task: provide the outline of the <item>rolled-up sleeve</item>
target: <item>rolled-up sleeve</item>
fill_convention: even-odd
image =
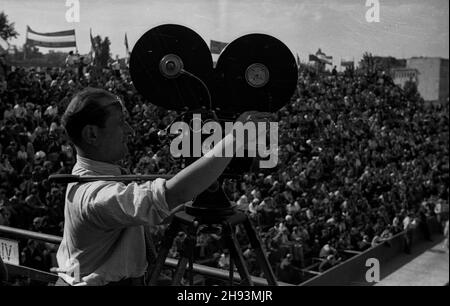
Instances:
[[[83,210],[84,217],[96,225],[102,228],[113,228],[147,224],[152,225],[157,225],[165,218],[169,216],[169,211],[165,196],[166,188],[165,186],[166,182],[164,179],[157,179],[153,181],[141,184],[133,183],[127,184],[115,182],[99,182],[90,185],[86,191],[89,195],[88,204]]]

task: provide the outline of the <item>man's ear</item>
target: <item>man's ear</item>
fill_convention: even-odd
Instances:
[[[84,142],[90,145],[95,145],[98,139],[98,127],[94,125],[87,125],[83,127],[81,135]]]

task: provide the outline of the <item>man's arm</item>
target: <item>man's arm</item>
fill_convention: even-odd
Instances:
[[[192,200],[199,194],[210,186],[221,174],[232,160],[232,157],[207,157],[203,156],[188,167],[185,168],[166,183],[166,201],[168,204],[170,210],[181,204]],[[232,145],[234,138],[232,134],[229,134],[220,142],[225,145]],[[220,143],[212,150],[217,149],[218,151]]]
[[[166,201],[171,210],[177,206],[192,200],[199,194],[208,188],[211,184],[215,182],[231,161],[232,157],[214,157],[225,147],[234,146],[235,141],[232,133],[230,133],[210,151],[204,156],[196,161],[192,164],[181,171],[166,183]],[[250,121],[264,121],[272,114],[255,112],[246,112],[239,117],[237,121],[245,122]]]

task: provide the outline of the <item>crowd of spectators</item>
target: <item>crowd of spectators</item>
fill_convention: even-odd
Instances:
[[[403,90],[394,84],[387,74],[380,72],[369,73],[354,71],[338,73],[319,72],[312,68],[302,67],[299,71],[298,87],[291,102],[276,114],[279,125],[279,162],[276,168],[243,173],[239,179],[226,179],[222,185],[229,198],[242,210],[247,212],[258,232],[271,264],[280,280],[293,283],[302,282],[303,275],[300,270],[314,265],[318,271],[323,271],[354,254],[384,242],[397,233],[421,225],[424,232],[428,230],[423,220],[435,215],[439,222],[448,218],[449,163],[448,150],[448,105],[426,105],[410,83]],[[112,67],[99,71],[86,66],[83,70],[54,68],[41,69],[19,68],[9,71],[0,88],[0,224],[62,236],[65,187],[48,182],[48,175],[56,173],[70,173],[77,155],[60,125],[60,118],[74,93],[88,86],[104,88],[116,94],[125,102],[135,134],[129,146],[130,152],[121,165],[136,174],[176,174],[181,168],[180,161],[172,157],[169,151],[169,138],[161,132],[177,117],[177,113],[153,105],[136,92],[126,69],[118,70]],[[228,269],[231,258],[221,242],[219,229],[204,228],[197,238],[196,254],[201,263]],[[55,246],[29,241],[21,246],[21,264],[48,271],[54,263]],[[237,236],[252,275],[262,275],[254,253],[242,228],[238,228]],[[184,236],[179,233],[170,256],[178,257]],[[163,236],[162,227],[155,230],[156,242]]]

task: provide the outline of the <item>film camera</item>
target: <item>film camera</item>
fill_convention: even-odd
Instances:
[[[194,115],[200,115],[202,123],[212,120],[223,125],[227,121],[234,121],[241,113],[248,111],[275,112],[288,103],[296,87],[298,73],[296,61],[290,50],[279,40],[271,36],[263,34],[249,34],[232,41],[219,56],[217,63],[214,67],[211,53],[205,41],[194,31],[186,27],[173,24],[166,24],[150,29],[136,43],[130,56],[130,72],[132,80],[137,91],[155,105],[179,112],[178,120],[187,124],[191,131],[195,130]],[[187,233],[184,253],[178,264],[173,283],[179,283],[188,262],[192,272],[194,240],[200,225],[219,225],[222,229],[223,239],[231,254],[244,284],[252,284],[235,236],[235,227],[239,224],[243,224],[269,284],[276,284],[276,280],[256,234],[246,214],[237,211],[235,205],[230,203],[218,181],[194,200],[192,204],[185,204],[185,211],[176,213],[167,231],[155,264],[150,283],[155,283],[176,235],[181,230]],[[252,160],[248,159],[234,159],[219,180],[240,173],[249,168]],[[195,147],[191,146],[186,160],[187,165],[195,160]],[[192,133],[180,135],[193,143]],[[230,275],[233,268],[231,264]]]
[[[132,51],[130,61],[130,72],[135,88],[152,103],[166,109],[181,112],[176,120],[186,122],[194,132],[194,114],[198,115],[195,119],[201,118],[200,128],[208,121],[219,122],[223,128],[224,122],[232,122],[243,112],[253,110],[265,112],[275,112],[289,102],[297,83],[297,65],[294,57],[288,48],[279,40],[271,36],[263,34],[251,34],[243,36],[231,42],[219,56],[216,66],[214,67],[211,53],[205,41],[193,30],[180,25],[166,24],[151,29],[138,40]],[[255,164],[253,158],[235,158],[224,172],[224,176],[234,176]],[[187,166],[200,156],[195,151],[195,145],[191,145],[187,154],[182,155]],[[190,133],[190,143],[194,143],[193,138],[194,133]],[[207,135],[203,134],[201,144]]]

